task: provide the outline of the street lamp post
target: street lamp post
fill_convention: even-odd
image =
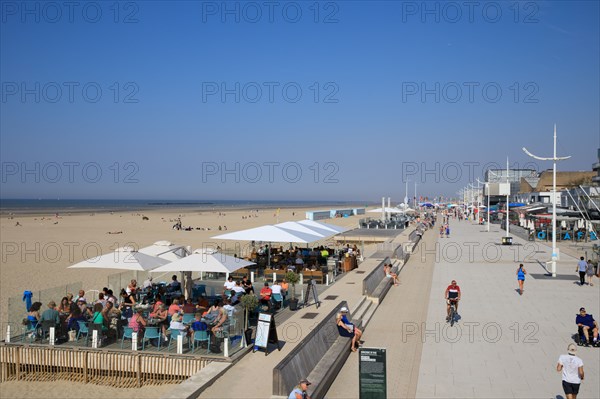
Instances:
[[[556,263],[557,259],[556,238],[556,162],[559,161],[568,159],[572,156],[561,157],[557,157],[556,152],[556,124],[554,124],[553,149],[553,157],[540,157],[535,155],[531,153],[524,147],[522,148],[525,153],[531,157],[535,159],[546,161],[553,160],[553,183],[552,200],[553,204],[552,213],[552,248],[551,267],[552,277],[556,277]]]
[[[478,178],[477,179],[478,184],[481,183],[485,185],[487,194],[487,232],[490,232],[490,199],[489,186],[489,182],[480,182]]]

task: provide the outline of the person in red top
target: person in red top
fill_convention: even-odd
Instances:
[[[268,282],[265,282],[263,287],[260,292],[260,303],[263,305],[267,305],[270,312],[271,310],[271,299],[272,291],[268,284]]]
[[[460,288],[457,284],[455,280],[452,280],[450,285],[446,288],[445,295],[447,306],[447,316],[446,321],[449,321],[450,317],[450,307],[451,301],[455,303],[456,312],[458,312],[458,303],[461,297],[461,293]]]

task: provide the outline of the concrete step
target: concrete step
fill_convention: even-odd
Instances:
[[[363,317],[362,322],[363,329],[367,326],[370,320],[376,311],[379,306],[379,304],[372,303],[373,306],[370,306],[367,310]]]

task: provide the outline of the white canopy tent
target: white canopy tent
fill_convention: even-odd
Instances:
[[[170,261],[174,261],[183,258],[189,254],[188,250],[185,246],[175,245],[168,241],[158,241],[153,244],[149,246],[139,249],[139,252],[149,255],[166,259]]]
[[[117,249],[113,252],[83,261],[68,267],[71,268],[88,268],[111,269],[142,271],[148,271],[164,265],[170,262],[169,260],[139,252],[130,247],[123,247]]]
[[[396,208],[390,207],[387,207],[383,208],[378,208],[370,210],[367,212],[374,213],[383,213],[381,212],[390,213],[403,213],[406,211]]]
[[[318,235],[323,238],[327,238],[338,233],[318,227],[314,226],[309,226],[295,222],[282,222],[284,223],[279,223],[273,226],[280,228],[283,228],[288,230],[301,232],[304,233]]]
[[[308,226],[313,226],[318,228],[331,231],[339,234],[348,231],[349,229],[347,228],[331,224],[324,223],[311,220],[306,219],[308,220],[302,220],[297,223]]]
[[[239,231],[215,236],[211,237],[215,239],[220,239],[244,241],[286,242],[295,243],[308,243],[321,240],[323,237],[315,233],[312,234],[298,231],[294,231],[271,225],[267,225]]]
[[[224,273],[230,273],[242,268],[256,264],[254,263],[220,253],[205,250],[197,249],[191,255],[152,270],[153,273],[168,272],[201,272]]]

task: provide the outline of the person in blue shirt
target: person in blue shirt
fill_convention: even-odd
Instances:
[[[362,331],[360,330],[353,324],[347,319],[348,308],[344,306],[340,310],[336,318],[336,322],[340,335],[346,337],[352,338],[351,347],[352,352],[356,352],[360,344],[360,339],[362,335]]]
[[[587,314],[585,309],[586,308],[582,307],[579,314],[576,318],[576,323],[581,333],[582,332],[586,339],[586,345],[590,344],[590,331],[592,331],[593,339],[592,343],[594,346],[598,344],[598,323],[596,322],[591,314]]]
[[[519,294],[522,295],[524,291],[524,286],[525,276],[527,273],[525,269],[523,264],[520,264],[519,267],[516,272],[517,277],[519,286]]]

